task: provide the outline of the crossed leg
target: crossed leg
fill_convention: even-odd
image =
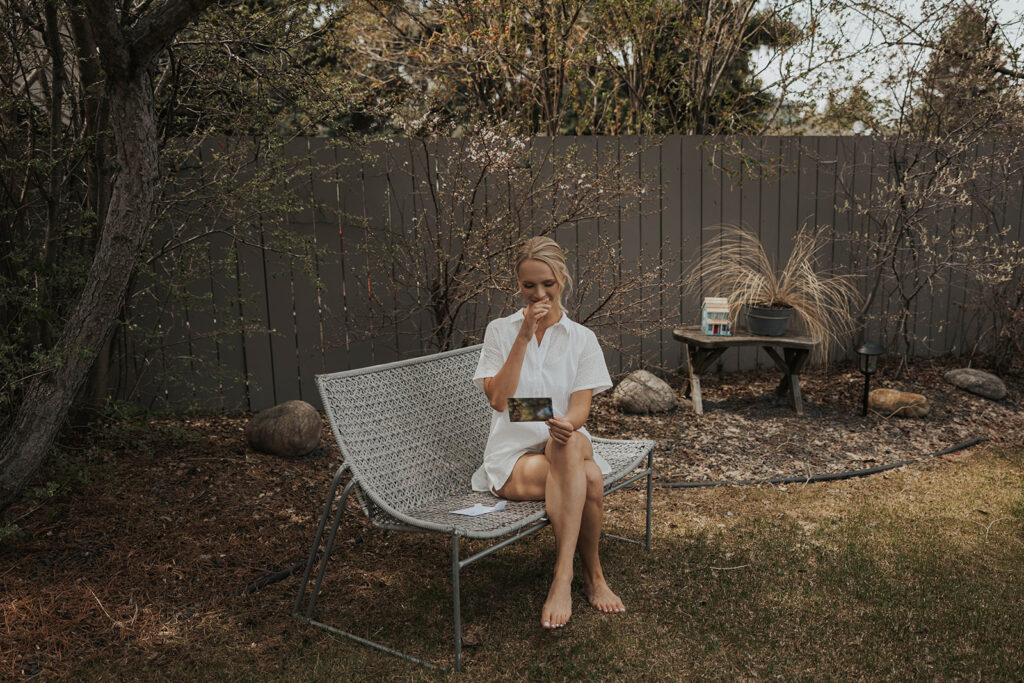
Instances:
[[[571,615],[571,588],[574,554],[578,549],[583,566],[584,591],[590,603],[603,612],[625,612],[623,604],[606,583],[599,559],[599,544],[603,513],[603,478],[593,458],[592,448],[588,438],[575,432],[564,445],[549,438],[544,453],[527,454],[518,459],[509,479],[497,494],[512,500],[545,500],[547,513],[555,533],[557,554],[552,584],[542,610],[541,621],[544,628],[556,628],[566,625]]]

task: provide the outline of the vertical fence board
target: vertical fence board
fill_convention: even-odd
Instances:
[[[837,139],[833,137],[819,137],[817,141],[815,198],[816,202],[815,211],[817,228],[827,230],[829,241],[818,254],[818,267],[829,274],[836,275],[843,271],[840,261],[840,246],[842,242],[837,235],[837,211],[835,206],[837,189],[837,168],[838,160]],[[842,339],[838,347],[834,351],[830,360],[845,356],[846,339]]]
[[[706,258],[705,253],[708,249],[716,247],[722,239],[722,197],[723,189],[721,165],[722,153],[718,139],[705,137],[700,152],[701,156],[700,167],[700,232],[702,259]],[[734,351],[723,355],[716,363],[716,367],[719,371],[723,369],[733,370]],[[697,302],[698,320],[700,315],[701,304],[705,296],[723,296],[724,292],[711,290],[704,286]]]
[[[317,251],[317,271],[320,287],[317,293],[320,310],[320,342],[322,351],[324,372],[336,372],[349,367],[346,339],[348,334],[345,306],[345,287],[341,238],[343,220],[340,194],[341,182],[338,160],[339,149],[329,141],[315,138],[312,142],[312,159],[314,178],[314,199],[317,205],[315,232]]]
[[[798,169],[797,190],[797,217],[793,237],[800,229],[812,229],[817,227],[818,223],[816,195],[818,162],[819,157],[818,146],[819,137],[811,136],[800,138],[795,145],[798,152],[797,165]],[[784,264],[792,250],[791,245],[783,251],[787,256],[780,262],[780,266]]]
[[[931,305],[929,315],[929,332],[932,355],[946,353],[951,345],[950,328],[948,321],[948,310],[950,291],[950,282],[952,273],[945,273],[935,284],[931,299]],[[948,233],[951,227],[952,215],[951,207],[946,206],[937,211],[934,217],[934,229],[939,233]],[[955,251],[955,245],[951,243],[950,249]]]
[[[897,181],[897,174],[892,162],[900,152],[897,141],[890,144],[878,140],[877,144],[883,148],[881,162],[876,154],[876,164],[881,163],[877,170],[879,178],[890,195],[895,193],[894,185]],[[889,321],[896,320],[897,324],[894,342],[892,346],[893,350],[903,348],[903,334],[899,321],[906,307],[902,305],[901,295],[896,287],[891,287],[887,295],[882,300],[882,321]],[[893,227],[893,222],[889,221],[884,226],[880,225],[872,226],[880,230],[880,237],[890,232]],[[901,268],[906,269],[906,253],[901,255],[902,261]],[[909,330],[913,322],[912,317],[907,323]],[[884,327],[892,327],[888,322],[883,322]]]
[[[288,215],[286,220],[296,242],[296,251],[309,257],[308,264],[297,258],[290,259],[292,278],[292,317],[296,349],[296,375],[299,386],[299,398],[319,407],[319,394],[313,377],[324,370],[324,356],[321,343],[322,333],[316,289],[314,282],[316,278],[316,227],[317,211],[313,193],[312,157],[311,138],[296,139],[296,155],[301,157],[301,161],[295,165],[292,190],[299,205],[299,210]]]
[[[602,339],[602,348],[604,352],[609,371],[613,375],[622,371],[622,355],[619,350],[621,346],[621,338],[619,332],[611,333],[606,329],[596,330]],[[609,136],[598,136],[595,157],[597,168],[602,169],[615,164],[619,157],[619,141],[617,137]],[[597,227],[598,235],[601,242],[617,250],[622,249],[619,240],[619,215],[599,218]],[[613,280],[619,277],[617,273],[612,275]]]
[[[325,217],[318,196],[319,185],[316,181],[319,173],[313,168],[318,149],[313,146],[315,138],[306,138],[305,163],[297,171],[304,180],[297,185],[298,198],[303,209],[298,216],[308,218],[310,222],[299,222],[289,216],[289,226],[295,233],[308,257],[308,263],[303,264],[293,259],[292,274],[294,309],[294,320],[297,351],[299,388],[301,399],[319,408],[321,404],[315,381],[315,375],[324,372],[324,346],[319,286],[316,281],[318,277],[318,223],[323,221]]]
[[[951,273],[947,310],[949,310],[949,324],[954,326],[952,333],[955,340],[953,346],[955,354],[963,354],[969,350],[968,341],[966,331],[967,316],[963,308],[968,277],[967,272]],[[952,222],[954,226],[962,227],[968,225],[971,220],[971,212],[969,208],[957,205],[952,212]]]
[[[248,405],[248,397],[245,385],[245,365],[244,352],[245,340],[242,334],[235,332],[219,336],[217,343],[222,382],[221,389],[221,410],[233,412],[246,409]],[[224,234],[218,234],[211,239],[212,256],[216,261],[224,264],[225,268],[212,274],[213,303],[219,319],[222,315],[225,322],[232,316],[236,321],[241,319],[241,308],[238,301],[238,277],[237,248],[231,237]]]
[[[220,364],[217,354],[217,344],[214,338],[216,330],[216,314],[213,309],[213,285],[208,260],[212,254],[208,243],[205,247],[198,245],[181,250],[182,257],[187,258],[190,268],[196,269],[196,277],[185,284],[187,320],[184,332],[188,340],[188,356],[186,360],[191,377],[191,403],[200,410],[211,411],[220,409]],[[189,233],[199,233],[210,228],[209,224],[190,221]],[[205,144],[201,149],[204,166],[210,159],[210,149]]]
[[[782,138],[773,137],[760,139],[760,162],[762,173],[760,184],[760,219],[758,230],[761,243],[770,258],[776,259],[781,211],[781,199],[782,175],[784,170]],[[759,350],[757,362],[758,367],[772,367],[771,359],[763,358]],[[747,321],[741,318],[738,322],[741,327],[746,327]]]
[[[365,304],[365,310],[372,316],[367,331],[370,336],[370,363],[374,364],[395,361],[397,352],[396,328],[393,324],[380,321],[382,311],[372,309],[378,305],[392,307],[395,302],[395,293],[393,284],[392,265],[382,254],[372,252],[381,239],[389,239],[387,171],[389,142],[375,142],[370,145],[370,157],[363,162],[362,212],[367,239],[362,243],[366,258],[361,265],[357,299]],[[379,302],[371,304],[371,297]]]
[[[742,226],[760,238],[762,229],[761,206],[761,193],[763,173],[761,166],[761,151],[758,138],[744,136],[741,140],[739,149],[738,178],[740,195],[739,208],[739,221]],[[754,369],[759,367],[759,352],[757,348],[743,348],[740,360],[740,367],[744,369]]]
[[[640,221],[640,256],[639,273],[649,273],[657,269],[662,260],[662,247],[663,241],[661,229],[660,200],[661,154],[662,149],[660,145],[652,145],[648,139],[642,137],[639,141],[641,151],[639,162],[639,172],[641,180],[647,190],[639,205]],[[660,330],[653,330],[642,336],[639,360],[642,368],[653,367],[664,368]],[[653,287],[645,287],[637,294],[644,301],[653,296]],[[653,310],[653,317],[657,318],[661,311]],[[653,300],[660,307],[660,296]]]
[[[297,261],[292,260],[292,277],[294,304],[294,331],[297,349],[299,392],[301,399],[318,407],[320,403],[319,393],[315,384],[315,375],[324,371],[324,364],[321,341],[320,309],[317,299],[317,288],[313,281],[316,276],[315,263],[310,264],[313,269],[312,274]],[[316,233],[316,226],[312,224],[293,224],[289,227],[300,237],[311,242]]]
[[[342,287],[340,295],[333,298],[341,313],[343,342],[345,350],[345,364],[342,370],[369,366],[372,361],[371,343],[367,336],[369,308],[365,293],[367,262],[363,193],[364,160],[360,151],[344,145],[336,148],[338,209],[339,213],[338,238]]]
[[[246,318],[256,323],[263,331],[251,333],[246,339],[244,348],[247,373],[247,385],[250,410],[257,411],[275,405],[273,366],[266,295],[264,257],[259,244],[243,244],[238,247],[240,272],[239,289],[242,300],[242,311]],[[261,226],[257,235],[263,235]]]
[[[682,362],[681,344],[672,337],[672,329],[687,322],[682,315],[683,305],[681,279],[683,275],[682,262],[684,244],[682,237],[682,195],[681,136],[672,135],[663,140],[661,156],[661,183],[659,190],[661,201],[661,229],[663,242],[662,251],[666,260],[665,287],[661,303],[662,309],[667,318],[660,339],[662,347],[663,367],[667,370],[678,370]]]
[[[680,229],[682,258],[680,265],[683,273],[688,273],[698,267],[703,253],[703,237],[701,228],[702,164],[702,138],[694,136],[683,136],[679,140],[680,178]],[[680,315],[682,324],[694,324],[700,320],[700,304],[703,294],[700,287],[682,297],[680,304]]]
[[[876,206],[876,198],[884,194],[885,176],[880,170],[886,168],[887,144],[874,139],[865,139],[864,146],[866,170],[864,174],[865,192],[861,213],[862,223],[862,232],[867,248],[864,254],[864,265],[871,270],[872,279],[869,284],[872,300],[867,312],[866,339],[875,340],[886,345],[891,352],[893,340],[886,337],[881,322],[883,307],[883,301],[887,296],[883,282],[879,282],[875,274],[880,267],[877,246],[883,239],[882,231],[872,207]]]
[[[619,238],[622,242],[621,250],[623,262],[622,269],[624,278],[637,274],[642,267],[642,244],[639,238],[641,226],[641,212],[642,204],[637,197],[630,207],[622,211],[619,226]],[[620,372],[635,370],[642,365],[642,340],[635,332],[635,328],[628,324],[622,325],[621,340],[624,355],[621,359]],[[633,179],[639,178],[642,169],[639,152],[641,141],[637,136],[621,136],[619,140],[620,158],[630,160],[621,167],[623,175]],[[627,295],[632,302],[637,302],[638,296],[632,293]]]
[[[859,137],[853,140],[853,157],[851,161],[851,175],[848,200],[850,204],[850,247],[851,269],[853,273],[859,275],[858,280],[859,289],[864,305],[871,294],[872,284],[872,266],[871,251],[867,241],[870,222],[865,212],[870,200],[873,144],[870,138]],[[870,326],[870,318],[867,318],[864,329],[858,331],[858,341],[867,340],[882,341],[873,335]]]
[[[274,251],[270,251],[265,254],[266,281],[266,294],[272,360],[275,403],[301,398],[299,383],[298,354],[295,335],[292,272],[291,259],[284,254]],[[274,221],[264,226],[266,239],[266,230],[277,231],[288,228],[284,224]]]
[[[151,347],[150,341],[155,338],[162,338],[161,319],[166,293],[158,274],[140,270],[136,277],[133,295],[129,298],[126,312],[127,324],[139,330],[139,336],[130,335],[130,360],[127,373],[127,396],[143,404],[148,408],[164,407],[164,389],[160,380],[163,353]],[[169,230],[159,229],[154,231],[150,239],[156,244],[162,243],[169,235]]]
[[[800,195],[801,185],[800,167],[801,139],[789,136],[781,139],[780,152],[779,203],[779,218],[774,243],[766,243],[765,248],[773,258],[777,268],[783,267],[792,250],[793,239],[802,219]]]
[[[577,291],[581,294],[572,296],[569,307],[575,311],[574,320],[582,321],[599,303],[599,294],[593,285],[594,275],[591,270],[601,255],[600,248],[599,220],[595,218],[575,222],[575,248],[570,255],[569,267],[573,276],[577,281]],[[599,167],[598,141],[596,137],[580,137],[574,139],[581,165],[592,179]]]
[[[853,212],[850,198],[854,175],[854,139],[850,137],[843,137],[835,140],[834,151],[834,162],[832,168],[833,191],[831,207],[834,218],[834,273],[850,276],[853,266],[852,232]],[[845,340],[849,343],[836,355],[841,358],[852,358],[852,350],[859,333],[855,332]],[[859,277],[853,281],[854,289],[860,291]]]
[[[721,171],[720,175],[721,189],[721,221],[723,226],[735,226],[747,229],[751,227],[744,214],[743,161],[743,138],[738,136],[729,136],[721,139]],[[740,347],[726,354],[732,356],[730,367],[740,370],[750,369],[756,366],[757,349],[750,347]]]
[[[575,158],[576,154],[574,139],[568,136],[559,136],[551,140],[554,165],[560,166],[565,169],[575,166],[571,160]],[[577,227],[576,221],[556,225],[552,238],[565,250],[570,254],[574,253]],[[563,206],[566,200],[563,194],[571,191],[572,183],[577,179],[566,177],[562,178],[569,187],[565,189],[558,187],[553,188],[552,208]],[[568,175],[563,170],[562,175]],[[552,215],[553,220],[558,218]],[[570,262],[570,274],[572,272]]]
[[[403,227],[407,234],[412,230],[421,230],[428,226],[435,226],[442,219],[439,202],[441,198],[432,191],[432,169],[437,170],[437,157],[439,150],[437,142],[410,141],[408,148],[409,153],[410,175],[412,198],[411,210],[413,214],[413,222]],[[428,306],[423,306],[412,323],[420,330],[420,347],[424,353],[434,350],[430,340],[434,323],[433,315]],[[426,292],[421,291],[418,295],[423,302],[428,296]],[[432,254],[424,254],[425,258],[435,259]]]
[[[387,218],[388,234],[393,236],[402,243],[415,247],[420,245],[413,237],[411,229],[414,217],[411,140],[398,140],[388,146],[386,155],[387,207]],[[421,284],[412,275],[413,259],[420,254],[396,254],[390,266],[392,274],[390,281],[392,299],[397,309],[397,318],[394,324],[395,348],[398,359],[414,357],[422,352],[423,347],[420,335],[418,315],[414,314],[422,300]]]

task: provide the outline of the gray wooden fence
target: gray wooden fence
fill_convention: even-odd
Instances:
[[[378,142],[368,156],[318,137],[291,141],[285,151],[310,171],[293,176],[285,189],[301,201],[294,212],[258,223],[251,240],[239,241],[225,230],[204,242],[209,265],[176,291],[166,271],[140,275],[137,287],[151,295],[132,299],[127,324],[118,337],[123,354],[115,380],[119,393],[150,406],[179,409],[191,406],[206,410],[257,410],[294,398],[318,404],[314,375],[394,360],[431,350],[400,324],[365,339],[356,328],[369,313],[368,296],[401,298],[405,293],[388,288],[389,276],[359,247],[368,231],[402,230],[416,207],[408,205],[429,180],[410,141]],[[834,226],[837,236],[824,255],[826,269],[861,271],[871,257],[860,241],[845,238],[879,229],[854,205],[866,202],[891,174],[885,142],[863,137],[801,137],[715,138],[670,136],[652,145],[633,137],[585,137],[556,140],[596,160],[621,158],[628,150],[645,149],[625,172],[650,174],[660,188],[631,211],[623,211],[613,220],[582,222],[559,229],[555,237],[572,253],[592,245],[597,235],[622,239],[622,263],[641,269],[663,258],[672,260],[666,280],[674,283],[716,235],[713,226],[740,224],[756,231],[768,250],[780,263],[788,255],[796,230],[804,224]],[[984,325],[978,313],[964,306],[971,298],[969,279],[959,275],[950,282],[937,282],[917,300],[913,321],[917,355],[964,352],[976,341]],[[644,365],[674,370],[682,363],[680,346],[671,338],[671,325],[698,320],[697,297],[683,297],[671,290],[659,302],[669,322],[663,329],[640,340],[636,354],[607,353],[613,375]],[[1005,190],[986,210],[985,220],[1013,228],[1011,237],[1023,242],[1021,177],[1002,178]],[[281,231],[312,242],[316,250],[314,278],[281,251],[260,249]],[[884,321],[895,304],[890,293],[879,297],[866,336],[885,340],[894,334]],[[724,370],[747,369],[767,364],[752,348],[723,356]],[[191,172],[201,176],[204,165],[213,163],[225,141],[209,140],[201,145]],[[940,227],[983,217],[948,211],[933,217]],[[232,316],[255,323],[249,330],[214,334]],[[481,328],[496,311],[492,303],[476,307],[474,326]],[[629,336],[630,320],[621,320],[622,333]],[[140,341],[146,333],[160,344]]]

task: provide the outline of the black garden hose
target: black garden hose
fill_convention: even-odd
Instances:
[[[722,486],[736,486],[762,484],[777,484],[806,483],[841,480],[867,476],[921,461],[927,459],[956,452],[989,440],[989,437],[978,437],[948,447],[933,453],[885,465],[864,469],[832,473],[819,474],[805,477],[781,477],[768,479],[729,481],[689,482],[677,482],[655,481],[654,486],[666,488],[692,488]]]

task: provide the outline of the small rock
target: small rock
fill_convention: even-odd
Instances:
[[[245,429],[245,435],[250,447],[259,452],[286,457],[297,457],[307,455],[319,447],[322,424],[321,418],[317,410],[311,404],[298,400],[292,400],[259,412],[250,420]]]
[[[868,403],[870,409],[885,416],[916,417],[922,417],[930,413],[930,403],[924,395],[920,394],[889,389],[875,389],[870,392]]]
[[[616,408],[623,412],[638,414],[644,413],[663,412],[675,408],[677,404],[675,393],[667,383],[646,370],[638,370],[631,373],[622,380],[614,390],[612,398]]]
[[[948,371],[944,377],[950,383],[969,392],[994,400],[1002,400],[1006,395],[1007,391],[1004,382],[996,376],[987,372],[971,368],[961,368]]]

